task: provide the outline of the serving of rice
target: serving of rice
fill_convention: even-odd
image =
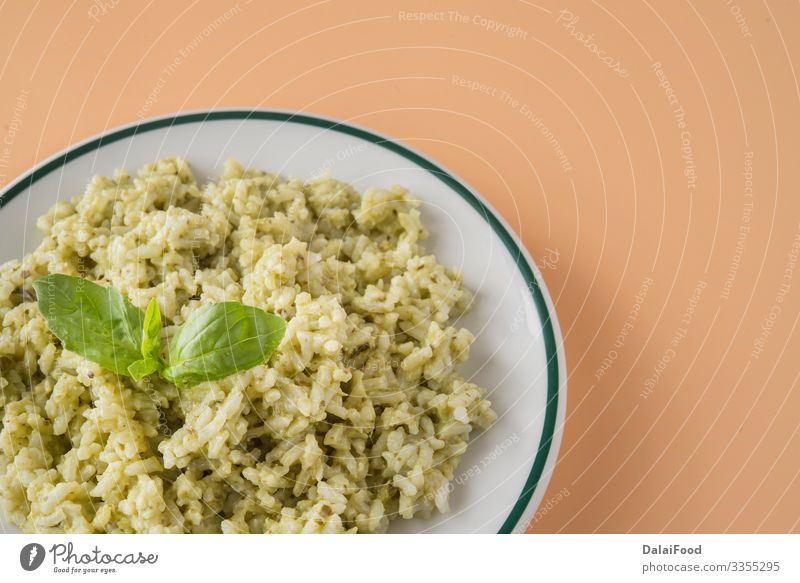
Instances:
[[[482,388],[464,379],[455,368],[467,359],[473,335],[452,323],[470,304],[459,271],[441,266],[420,244],[427,234],[420,220],[419,203],[400,186],[357,193],[350,185],[325,176],[308,180],[286,179],[228,161],[220,181],[199,185],[185,159],[167,158],[142,167],[134,179],[120,169],[111,178],[95,176],[82,195],[58,203],[37,221],[45,239],[34,252],[0,266],[0,492],[3,516],[27,532],[217,533],[384,532],[393,519],[447,512],[453,474],[474,427],[487,428],[496,418]],[[116,289],[143,310],[154,297],[164,317],[164,340],[196,309],[212,302],[237,301],[275,313],[288,322],[283,342],[266,363],[217,381],[179,389],[154,375],[139,381],[117,375],[61,347],[38,310],[31,282],[50,273],[77,275]]]

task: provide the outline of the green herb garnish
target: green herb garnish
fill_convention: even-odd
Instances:
[[[279,317],[256,308],[236,302],[224,302],[204,306],[190,315],[172,339],[169,352],[169,366],[161,373],[164,378],[176,383],[185,382],[193,384],[207,380],[218,380],[236,372],[254,367],[263,362],[277,347],[285,333],[285,322]]]
[[[131,376],[138,381],[145,376],[161,371],[164,367],[164,362],[161,353],[160,333],[162,326],[160,311],[156,299],[152,298],[145,313],[142,329],[141,348],[141,359],[130,364],[127,369]]]
[[[34,281],[38,306],[51,332],[60,339],[64,347],[118,374],[132,377],[137,380],[154,373],[179,386],[191,386],[205,381],[218,380],[240,371],[254,367],[266,361],[280,343],[285,333],[285,323],[279,316],[236,302],[226,302],[207,305],[194,312],[176,332],[171,342],[167,362],[162,355],[160,336],[162,325],[160,312],[156,300],[152,299],[145,314],[111,287],[104,287],[80,277],[52,274]]]
[[[36,291],[39,310],[45,318],[52,333],[60,339],[64,347],[118,374],[127,375],[129,365],[141,357],[141,333],[143,322],[143,313],[113,288],[107,288],[81,278],[58,274],[52,274],[37,280],[32,284]]]

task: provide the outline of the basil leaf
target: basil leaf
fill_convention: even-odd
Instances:
[[[148,305],[144,317],[142,330],[141,349],[141,353],[142,359],[135,362],[128,366],[128,371],[133,378],[137,381],[148,375],[160,370],[163,366],[163,361],[161,356],[160,333],[162,327],[161,316],[157,301],[153,297]]]
[[[160,366],[158,361],[154,359],[149,358],[147,359],[141,359],[134,362],[128,366],[127,371],[128,374],[138,381],[146,376],[150,375],[159,370]]]
[[[143,313],[111,287],[104,287],[83,278],[59,274],[52,274],[38,279],[33,284],[37,294],[37,304],[51,332],[60,339],[64,347],[101,366],[121,375],[128,375],[128,367],[141,358]]]
[[[160,333],[162,326],[160,309],[156,300],[152,298],[145,313],[142,331],[142,345],[141,350],[142,356],[160,359],[161,354],[160,349]]]
[[[34,282],[39,310],[45,318],[51,332],[61,340],[64,347],[120,375],[132,376],[136,380],[157,372],[164,378],[176,384],[187,386],[210,380],[217,380],[239,371],[251,368],[265,361],[277,347],[285,333],[285,323],[280,317],[237,302],[227,302],[208,305],[193,313],[174,336],[169,352],[169,366],[165,365],[161,352],[160,334],[162,327],[160,310],[155,299],[151,300],[144,314],[116,291],[81,278],[53,273]]]
[[[172,340],[169,353],[169,366],[161,373],[165,379],[179,385],[189,386],[203,382],[221,379],[234,373],[254,367],[266,361],[280,343],[285,333],[285,322],[279,317],[254,307],[235,302],[224,302],[204,306],[192,314],[180,328]]]

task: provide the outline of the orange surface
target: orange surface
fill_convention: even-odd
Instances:
[[[800,243],[800,30],[800,6],[796,2],[735,0],[599,2],[537,2],[403,2],[401,8],[374,1],[262,2],[217,3],[135,2],[124,0],[15,2],[0,6],[0,182],[5,184],[34,163],[80,139],[139,117],[201,107],[252,106],[305,110],[351,120],[402,139],[451,167],[487,197],[514,227],[539,263],[556,303],[565,339],[569,371],[568,415],[559,463],[532,532],[773,532],[800,531],[799,351],[800,273],[795,273]]]

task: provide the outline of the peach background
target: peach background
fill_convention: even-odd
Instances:
[[[569,409],[560,459],[545,499],[551,504],[535,518],[531,532],[800,531],[800,391],[798,387],[800,280],[790,253],[800,242],[800,99],[795,64],[800,65],[800,7],[796,2],[740,0],[612,3],[608,2],[404,2],[401,9],[374,1],[260,2],[217,3],[134,2],[127,0],[17,2],[0,7],[0,183],[5,184],[34,163],[80,139],[139,117],[200,107],[253,106],[306,110],[347,119],[400,138],[451,167],[488,198],[514,227],[539,263],[556,303],[566,343],[569,372]],[[401,12],[440,12],[439,21],[409,21]],[[658,71],[667,77],[678,103],[670,103]],[[458,79],[485,85],[483,92],[459,85]],[[616,71],[600,61],[603,55],[619,61]],[[482,17],[508,26],[494,32]],[[753,176],[743,175],[749,158]]]

